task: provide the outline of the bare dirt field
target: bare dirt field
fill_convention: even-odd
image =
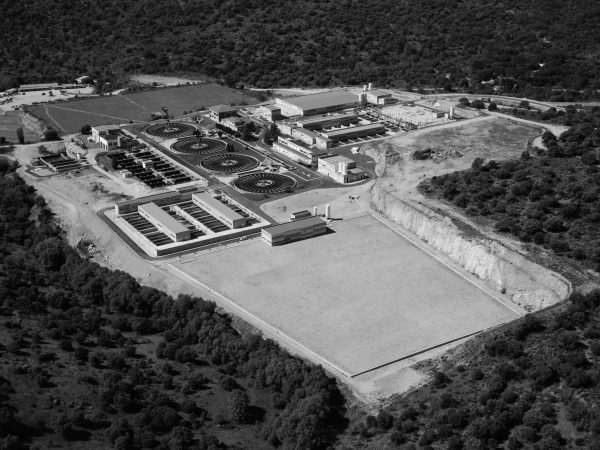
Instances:
[[[161,107],[165,106],[169,108],[169,113],[174,116],[181,115],[185,111],[190,111],[223,103],[227,104],[254,103],[256,99],[233,89],[212,83],[189,86],[166,88],[131,94],[106,96],[91,99],[32,106],[29,110],[63,133],[75,133],[85,124],[96,125],[118,124],[130,122],[144,122],[150,120],[151,113],[161,111]]]
[[[486,115],[465,121],[459,121],[413,131],[398,135],[381,143],[372,145],[376,152],[392,151],[398,155],[398,160],[387,164],[384,180],[380,180],[390,192],[397,192],[403,195],[415,194],[417,184],[424,178],[469,168],[475,158],[503,160],[520,157],[521,153],[526,150],[528,142],[532,142],[543,133],[543,127],[514,122],[496,116]],[[430,160],[415,160],[410,157],[417,150],[423,150],[431,148],[452,153],[456,152],[462,156],[458,157],[454,156],[434,161]]]
[[[324,358],[341,372],[352,376],[438,345],[516,318],[517,314],[380,223],[369,214],[336,223],[332,228],[336,231],[321,237],[273,248],[258,240],[249,244],[173,263],[175,267],[196,278],[300,344]]]

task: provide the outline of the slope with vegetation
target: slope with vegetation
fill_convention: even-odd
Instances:
[[[128,274],[99,267],[65,244],[43,199],[17,176],[13,162],[0,158],[0,370],[0,448],[44,447],[77,448],[154,448],[167,449],[283,448],[287,449],[326,448],[344,426],[344,401],[334,380],[323,370],[285,352],[272,342],[250,333],[239,334],[229,317],[215,311],[215,304],[187,296],[173,298],[157,290],[142,286]]]
[[[0,89],[22,82],[68,80],[85,73],[100,81],[120,82],[131,72],[161,73],[196,72],[223,79],[228,83],[239,82],[264,87],[299,85],[361,84],[368,81],[387,86],[431,86],[492,88],[479,82],[502,78],[503,92],[519,92],[531,97],[562,98],[565,89],[570,89],[569,102],[579,95],[592,96],[598,87],[600,30],[596,23],[600,6],[595,0],[583,0],[576,3],[545,0],[535,2],[475,0],[429,0],[421,2],[380,0],[364,1],[360,0],[246,1],[228,0],[108,1],[98,2],[62,0],[54,1],[51,8],[42,0],[27,0],[20,2],[6,2],[0,19],[0,61]]]
[[[523,242],[530,242],[577,261],[585,268],[600,270],[600,130],[600,108],[595,108],[587,112],[576,114],[578,124],[574,125],[558,139],[547,131],[543,136],[545,149],[535,148],[525,151],[519,160],[485,162],[480,158],[475,160],[471,169],[435,177],[422,183],[419,188],[426,195],[438,197],[456,206],[466,214],[484,222],[493,224],[498,231],[512,234]]]

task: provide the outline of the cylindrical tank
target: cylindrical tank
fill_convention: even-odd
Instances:
[[[325,206],[325,219],[330,219],[330,206],[331,205],[327,204]]]
[[[117,139],[117,146],[118,148],[122,148],[123,140],[122,136],[118,136]]]
[[[317,216],[318,214],[318,209],[315,205],[315,207],[313,207],[313,216]]]
[[[363,91],[366,92],[368,88],[369,87],[365,84],[363,87]]]
[[[369,83],[368,86],[368,90],[371,91],[373,87],[372,83]]]

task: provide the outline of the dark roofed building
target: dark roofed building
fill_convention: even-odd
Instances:
[[[223,118],[232,117],[237,115],[237,108],[227,105],[219,104],[221,105],[217,105],[209,107],[209,117],[213,120],[220,122]]]

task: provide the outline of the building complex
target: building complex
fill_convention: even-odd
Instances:
[[[150,256],[155,257],[231,240],[259,233],[262,227],[269,225],[269,222],[220,191],[179,192],[171,191],[165,193],[116,203],[110,218],[137,246]]]

